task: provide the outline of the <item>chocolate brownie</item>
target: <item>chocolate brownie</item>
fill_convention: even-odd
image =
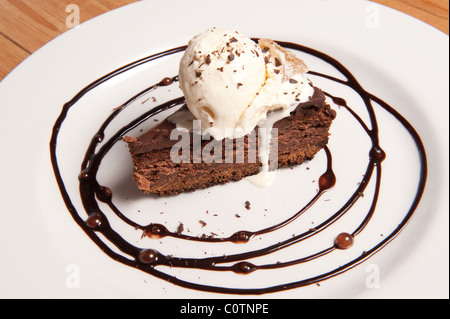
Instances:
[[[173,161],[173,146],[180,146],[180,140],[170,139],[171,133],[177,126],[167,119],[138,137],[125,136],[123,140],[127,143],[134,164],[133,177],[141,191],[146,194],[171,195],[240,180],[248,176],[257,174],[260,170],[261,164],[258,158],[258,129],[241,139],[216,141],[212,139],[201,140],[201,150],[212,157],[218,148],[211,147],[212,143],[220,143],[221,150],[217,152],[221,155],[212,162],[196,155],[193,145],[196,132],[189,132],[189,145],[185,145],[189,151],[189,155],[181,161]],[[275,123],[273,127],[278,133],[271,138],[277,138],[277,146],[274,150],[271,142],[271,153],[277,152],[277,162],[271,161],[270,166],[272,170],[277,168],[300,164],[313,158],[328,143],[330,126],[337,113],[326,103],[325,94],[319,89],[315,87],[315,93],[308,102],[300,103],[289,116]],[[230,154],[230,144],[233,157],[232,163],[228,161]],[[252,141],[256,141],[256,147],[252,147]]]

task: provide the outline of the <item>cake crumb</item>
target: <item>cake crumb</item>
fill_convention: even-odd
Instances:
[[[245,208],[248,210],[250,210],[251,207],[249,206],[251,205],[249,201],[246,201],[245,204]]]

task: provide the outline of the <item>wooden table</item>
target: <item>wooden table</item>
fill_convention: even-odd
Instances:
[[[67,18],[76,11],[71,11],[69,5],[76,4],[81,12],[80,17],[81,23],[115,8],[138,1],[139,0],[0,0],[0,81],[19,64],[32,53],[48,42],[67,30],[71,23],[76,21]],[[444,32],[449,35],[449,0],[374,0],[374,2],[386,5],[418,18]]]

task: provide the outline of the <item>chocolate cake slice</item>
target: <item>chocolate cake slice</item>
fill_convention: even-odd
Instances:
[[[179,139],[171,139],[171,132],[176,129],[176,125],[168,118],[139,137],[126,136],[123,140],[127,143],[134,164],[133,177],[141,191],[146,194],[171,195],[240,180],[246,177],[259,173],[262,165],[259,159],[258,134],[258,128],[248,135],[240,139],[233,140],[225,139],[218,141],[211,139],[201,140],[201,152],[194,148],[195,132],[188,132],[188,138],[184,142]],[[270,166],[272,170],[277,168],[300,164],[313,158],[328,142],[330,125],[337,114],[326,102],[324,93],[316,87],[314,94],[309,101],[300,103],[290,115],[275,123],[273,127],[277,133],[272,136]],[[174,150],[182,145],[189,155],[184,157],[182,161],[174,160]],[[205,158],[200,154],[212,155]],[[256,147],[252,144],[256,141]]]

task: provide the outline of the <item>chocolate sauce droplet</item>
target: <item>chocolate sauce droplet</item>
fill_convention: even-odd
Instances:
[[[164,86],[167,86],[173,83],[173,80],[171,78],[167,77],[166,77],[162,80],[161,84]]]
[[[319,187],[320,191],[323,191],[328,190],[334,187],[336,182],[336,178],[335,174],[331,171],[328,171],[322,175],[321,176],[319,179]]]
[[[232,266],[232,270],[236,273],[241,274],[248,274],[256,270],[257,268],[256,266],[251,263],[247,262],[241,262]]]
[[[345,99],[338,97],[332,97],[332,101],[337,105],[345,107],[347,106],[347,101],[346,103]]]
[[[94,142],[98,144],[102,142],[104,138],[104,134],[99,134],[94,137]]]
[[[81,172],[78,177],[79,181],[84,181],[89,179],[90,175],[88,170],[85,170],[81,171]]]
[[[253,235],[254,234],[246,231],[239,231],[231,236],[231,241],[235,242],[236,243],[247,243]]]
[[[101,225],[102,221],[102,217],[97,213],[93,213],[87,218],[86,223],[87,226],[92,229],[96,229]]]
[[[138,259],[141,263],[149,265],[149,264],[153,264],[157,262],[158,258],[158,252],[152,249],[145,249],[140,252]]]
[[[149,224],[144,230],[145,235],[150,238],[160,238],[165,236],[168,232],[167,228],[164,226],[160,224]]]
[[[335,247],[339,249],[343,249],[343,250],[351,248],[353,246],[354,240],[353,236],[347,233],[342,233],[338,235],[335,240]]]
[[[110,188],[103,186],[101,186],[97,192],[97,198],[101,201],[107,203],[105,202],[110,202],[112,197],[112,191]]]
[[[370,160],[374,162],[375,164],[379,164],[383,161],[385,160],[386,156],[385,152],[378,146],[373,146],[369,154],[370,158]]]

